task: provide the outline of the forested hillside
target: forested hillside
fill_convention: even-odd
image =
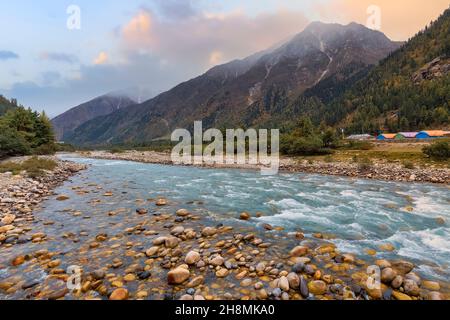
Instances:
[[[347,127],[349,132],[375,132],[380,130],[399,131],[417,130],[434,127],[439,128],[448,127],[450,119],[450,8],[443,13],[440,18],[411,39],[403,46],[385,59],[364,78],[358,82],[340,98],[327,105],[323,105],[311,114],[316,122],[325,121],[329,124]]]

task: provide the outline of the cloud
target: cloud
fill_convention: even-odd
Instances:
[[[41,60],[45,60],[49,61],[60,62],[64,63],[73,64],[78,62],[78,58],[74,55],[56,52],[42,52],[39,56]]]
[[[381,31],[394,40],[406,40],[414,35],[442,13],[445,9],[449,8],[449,0],[434,0],[430,1],[420,0],[399,1],[385,0],[330,0],[329,4],[322,3],[316,6],[316,9],[325,19],[348,23],[354,21],[359,23],[366,24],[368,17],[367,8],[372,5],[380,6],[381,11]]]
[[[107,63],[109,59],[108,54],[102,51],[98,55],[94,60],[94,64],[97,65],[101,65]]]
[[[162,19],[153,12],[147,9],[142,9],[119,31],[119,39],[123,51],[127,54],[131,52],[146,52],[160,57],[170,64],[176,64],[184,68],[193,66],[199,72],[205,71],[211,64],[226,62],[238,58],[243,58],[254,53],[268,48],[302,31],[309,21],[301,12],[282,10],[276,12],[260,14],[255,16],[248,16],[242,11],[220,14],[197,12],[195,16],[185,20],[168,20]]]
[[[140,9],[124,24],[118,28],[115,34],[117,42],[117,51],[114,51],[114,62],[110,58],[110,52],[102,52],[94,59],[93,64],[80,64],[77,69],[77,77],[61,78],[55,73],[45,73],[40,75],[38,81],[14,83],[9,90],[2,90],[8,97],[17,97],[21,103],[39,110],[44,108],[50,116],[55,116],[74,106],[106,93],[127,88],[142,88],[154,94],[167,90],[181,82],[196,76],[217,64],[244,57],[267,48],[302,31],[309,21],[301,12],[282,10],[275,12],[248,16],[243,12],[237,11],[221,15],[196,11],[183,19],[173,19],[148,9]],[[144,98],[149,98],[151,94],[145,94]]]
[[[190,0],[155,0],[155,5],[156,3],[159,13],[164,17],[170,19],[185,19],[196,16],[199,11],[195,6],[194,1]]]
[[[0,50],[0,60],[17,59],[19,58],[19,55],[11,51],[4,50]]]

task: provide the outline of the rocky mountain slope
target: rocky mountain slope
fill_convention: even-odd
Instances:
[[[68,141],[78,144],[91,145],[144,142],[163,137],[168,137],[175,128],[191,128],[195,120],[203,120],[204,126],[220,128],[241,126],[246,127],[267,125],[276,120],[283,121],[292,116],[285,113],[284,109],[299,96],[307,93],[319,102],[332,100],[368,72],[368,67],[373,65],[399,47],[399,43],[390,41],[384,34],[354,23],[345,26],[336,24],[326,24],[317,22],[311,24],[302,32],[278,48],[265,51],[242,60],[238,60],[213,68],[202,75],[186,82],[141,104],[122,109],[83,124],[65,137]],[[336,84],[339,83],[339,90],[335,90]],[[313,92],[314,88],[320,88],[317,92]],[[296,113],[302,113],[301,107]]]
[[[104,95],[75,107],[51,120],[54,127],[55,133],[58,140],[64,140],[66,136],[71,134],[77,127],[84,123],[97,117],[107,115],[123,108],[125,108],[136,103],[136,102],[126,96],[112,95]]]

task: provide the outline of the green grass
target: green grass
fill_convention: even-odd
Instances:
[[[39,158],[35,156],[21,162],[11,162],[13,161],[5,162],[0,164],[0,172],[2,173],[7,172],[11,172],[15,175],[19,174],[23,171],[26,171],[27,175],[32,178],[43,176],[45,173],[45,171],[49,171],[54,169],[58,164],[54,161],[49,159]]]

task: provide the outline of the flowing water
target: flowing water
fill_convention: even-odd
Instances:
[[[355,253],[360,259],[375,259],[366,253],[367,249],[376,249],[376,259],[403,259],[414,262],[417,266],[416,271],[426,278],[448,282],[450,278],[448,267],[450,259],[450,186],[385,182],[316,175],[283,173],[273,176],[261,176],[259,171],[166,166],[122,161],[98,160],[65,156],[63,159],[89,164],[90,168],[55,190],[60,194],[66,194],[71,197],[68,201],[59,202],[52,198],[43,203],[43,208],[35,212],[36,217],[42,221],[51,220],[58,222],[50,228],[54,234],[71,231],[71,224],[80,224],[79,217],[66,217],[61,214],[69,208],[89,215],[82,225],[87,232],[113,232],[113,223],[124,218],[120,216],[110,217],[104,213],[126,207],[133,213],[137,206],[136,199],[144,199],[164,197],[186,209],[197,210],[200,204],[202,214],[208,216],[209,221],[242,227],[260,226],[265,223],[286,228],[284,232],[301,231],[308,235],[315,233],[327,234],[342,252]],[[102,195],[91,192],[82,196],[77,195],[73,187],[90,184],[104,187],[101,192],[110,191],[115,195],[93,207],[92,203]],[[257,212],[261,212],[263,216],[246,222],[236,219],[242,211],[250,212],[254,218]],[[396,248],[391,252],[379,250],[379,245],[390,243]],[[60,244],[68,252],[79,244]]]

